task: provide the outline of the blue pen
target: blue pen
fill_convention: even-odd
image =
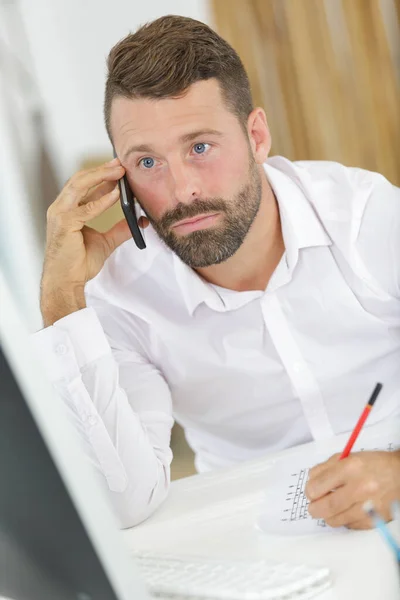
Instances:
[[[366,512],[371,519],[374,525],[378,530],[384,539],[394,552],[397,559],[400,563],[400,547],[390,532],[384,520],[375,510],[371,501],[367,501],[363,506],[364,511]]]

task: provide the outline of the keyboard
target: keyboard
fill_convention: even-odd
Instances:
[[[329,570],[323,567],[312,567],[282,563],[276,563],[264,560],[219,560],[196,557],[183,557],[149,553],[134,554],[134,559],[152,597],[188,600],[305,600],[315,598],[331,586]]]

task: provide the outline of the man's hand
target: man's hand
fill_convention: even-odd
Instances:
[[[119,245],[131,237],[127,221],[123,219],[104,234],[86,226],[87,222],[104,212],[119,200],[118,180],[126,173],[118,158],[95,168],[76,173],[67,183],[59,195],[47,211],[47,239],[44,265],[41,282],[41,296],[40,305],[45,327],[51,325],[57,320],[86,306],[84,292],[85,284],[99,273],[106,260]]]
[[[334,455],[327,461],[314,467],[310,470],[309,477],[305,490],[306,495],[310,502],[308,509],[310,514],[313,518],[323,518],[327,524],[333,527],[345,526],[352,529],[367,529],[372,527],[371,519],[365,515],[362,506],[367,500],[371,500],[375,508],[386,521],[391,521],[390,508],[391,502],[396,499],[400,500],[400,451],[391,452],[381,451],[363,452],[353,453],[343,460],[339,460],[340,454]]]

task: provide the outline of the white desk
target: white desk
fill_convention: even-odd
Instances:
[[[319,534],[315,536],[285,537],[267,535],[257,529],[255,523],[261,509],[264,491],[268,485],[269,469],[278,462],[294,457],[298,458],[312,447],[333,452],[338,440],[344,445],[347,440],[347,434],[323,444],[312,443],[230,468],[190,477],[173,482],[168,499],[151,518],[133,529],[121,533],[131,549],[187,554],[194,554],[208,557],[257,558],[298,562],[330,567],[334,582],[333,592],[325,595],[321,599],[333,598],[337,600],[400,600],[400,581],[399,572],[391,553],[386,547],[376,531],[347,531],[342,534]],[[361,434],[363,440],[386,437],[400,442],[400,420],[368,428]],[[397,525],[393,523],[391,527],[394,532]]]

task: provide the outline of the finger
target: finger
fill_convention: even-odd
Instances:
[[[310,480],[314,478],[332,465],[332,463],[336,462],[340,459],[340,454],[335,454],[332,456],[326,461],[322,463],[316,465],[310,469],[309,473],[308,480]]]
[[[364,521],[366,517],[365,513],[362,507],[362,503],[356,503],[351,506],[343,512],[336,515],[325,520],[328,525],[332,527],[336,527],[347,526],[347,527],[360,521]]]
[[[149,226],[150,222],[148,218],[144,216],[140,216],[142,217],[139,217],[138,222],[139,226],[143,229],[147,228]]]
[[[348,470],[349,472],[348,464],[344,461],[331,464],[313,478],[307,482],[305,490],[306,495],[309,500],[313,501],[324,496],[328,493],[340,487],[345,484],[348,478]]]
[[[103,234],[110,249],[110,253],[114,251],[118,246],[132,237],[132,235],[128,224],[125,218],[124,218],[113,226],[110,230]]]
[[[374,526],[370,518],[369,517],[365,517],[365,518],[346,525],[349,529],[358,530],[363,530],[372,529]]]
[[[80,206],[86,204],[90,201],[94,201],[95,202],[99,199],[106,194],[111,192],[118,184],[114,181],[105,181],[98,185],[93,187],[88,193],[77,205]]]
[[[115,184],[124,174],[125,170],[121,165],[115,164],[102,166],[91,170],[79,172],[72,177],[59,197],[57,203],[58,207],[65,206],[69,208],[76,206],[85,201],[85,198],[93,187],[98,185],[105,181],[111,181]]]
[[[77,229],[81,229],[81,224],[90,220],[103,213],[114,204],[116,203],[120,196],[118,185],[110,192],[102,196],[95,201],[91,200],[85,204],[79,206],[76,210],[72,211],[68,214],[68,222],[75,221]]]
[[[348,484],[339,488],[333,492],[331,492],[319,499],[310,503],[308,509],[309,514],[314,518],[321,518],[326,520],[344,512],[359,500],[354,492]]]
[[[73,176],[69,178],[64,187],[66,189],[84,176],[93,174],[97,173],[101,168],[101,170],[108,169],[112,169],[116,167],[122,165],[118,159],[114,159],[106,163],[88,169],[77,171]]]
[[[328,464],[328,460],[324,462],[316,465],[309,470],[308,478],[308,482],[309,481],[313,479],[327,469],[329,465]]]

